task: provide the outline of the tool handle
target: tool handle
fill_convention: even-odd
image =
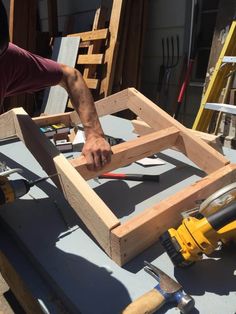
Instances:
[[[182,84],[180,92],[178,97],[176,110],[173,116],[176,120],[178,119],[181,107],[182,102],[190,79],[193,66],[195,60],[191,59],[190,58],[187,70],[185,75],[184,82]]]
[[[126,307],[122,312],[122,314],[151,314],[157,311],[165,303],[165,299],[163,295],[155,289],[153,289],[148,292],[142,296],[138,298],[133,302]]]
[[[152,175],[134,174],[129,174],[111,173],[105,173],[98,176],[100,177],[98,178],[115,179],[127,180],[134,181],[152,181],[159,182],[159,175]]]

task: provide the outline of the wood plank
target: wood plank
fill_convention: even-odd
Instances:
[[[112,230],[111,242],[112,252],[112,259],[122,266],[138,254],[146,249],[153,244],[157,242],[159,236],[169,228],[178,226],[182,218],[180,214],[182,211],[196,207],[196,200],[204,199],[206,198],[219,189],[235,181],[236,165],[228,165],[221,168],[204,178],[162,201],[158,204],[152,207],[147,209],[137,216],[124,223],[120,226]]]
[[[69,203],[75,210],[78,215],[83,221],[104,250],[110,255],[110,230],[119,225],[119,221],[106,205],[90,187],[87,183],[65,158],[46,137],[28,115],[24,111],[22,108],[13,110],[14,114],[16,129],[18,137],[22,140],[33,155],[48,175],[58,173],[58,176],[52,178],[57,187],[61,188],[65,197]]]
[[[96,109],[99,117],[111,114],[127,109],[128,94],[128,90],[127,89],[125,90],[95,102]],[[74,112],[70,112],[52,115],[43,115],[39,117],[33,118],[33,121],[39,126],[43,126],[50,125],[61,122],[68,126],[74,126],[80,124],[81,122],[77,112],[73,111]]]
[[[101,29],[105,27],[106,19],[107,18],[108,6],[107,0],[106,1],[102,0],[100,6],[96,11],[93,24],[93,28],[92,29],[93,31]],[[100,53],[101,51],[102,46],[102,42],[101,40],[99,41],[95,41],[91,42],[88,48],[88,54],[93,54]],[[97,69],[95,65],[89,65],[91,66],[85,68],[84,71],[83,75],[84,79],[91,78],[93,78],[97,76]]]
[[[69,203],[74,209],[98,242],[107,254],[110,255],[110,230],[120,225],[119,221],[116,217],[96,193],[92,190],[84,179],[80,175],[68,162],[63,155],[59,155],[54,158],[55,165],[61,182],[63,192],[65,197]]]
[[[74,68],[75,66],[78,52],[80,39],[79,37],[57,37],[54,42],[53,49],[52,60],[56,61]],[[44,96],[42,107],[42,112],[49,114],[53,114],[60,113],[65,111],[68,99],[68,95],[67,91],[63,88],[58,85],[46,89]]]
[[[129,92],[129,98],[128,105],[129,109],[133,111],[136,115],[140,117],[154,129],[166,128],[172,126],[174,126],[180,130],[181,135],[177,144],[182,153],[184,153],[187,157],[208,174],[220,168],[229,163],[227,159],[218,152],[203,141],[190,133],[183,125],[174,119],[161,109],[155,104],[143,95],[136,90],[130,87]]]
[[[188,129],[189,132],[199,137],[200,138],[212,147],[222,154],[223,154],[221,141],[220,140],[220,136],[218,135],[211,134],[191,129]],[[146,123],[144,121],[135,119],[136,120],[132,120],[132,124],[134,128],[134,133],[138,133],[136,134],[143,135],[148,134],[154,131],[154,129],[152,128]]]
[[[99,80],[97,79],[85,78],[84,76],[84,79],[89,89],[97,89],[99,84]]]
[[[32,119],[39,127],[44,126],[52,125],[55,124],[59,123],[63,123],[67,126],[69,126],[71,125],[70,112],[66,112],[68,113],[64,113],[52,115],[42,115],[38,117],[36,117]]]
[[[37,126],[22,108],[17,108],[12,110],[13,114],[14,121],[15,123],[16,133],[18,137],[25,145],[28,149],[34,156],[48,175],[56,174],[56,169],[53,160],[54,157],[60,154],[54,145],[46,137],[39,129]],[[57,186],[60,187],[59,179],[55,175],[52,179]]]
[[[43,314],[45,313],[40,304],[36,298],[32,296],[29,289],[24,282],[21,277],[21,274],[17,272],[8,259],[3,253],[4,252],[0,251],[0,265],[1,273],[4,279],[7,283],[16,298],[26,312],[27,313]],[[0,313],[4,314],[2,313],[0,309]]]
[[[13,137],[17,136],[16,135],[16,130],[14,121],[13,116],[13,114],[12,110],[0,115],[0,138],[1,140]]]
[[[125,90],[110,96],[102,99],[95,102],[97,113],[99,117],[111,114],[127,109],[128,94],[128,90]],[[77,125],[77,124],[81,123],[78,115],[74,110],[70,115],[71,121],[73,125]]]
[[[17,236],[13,230],[14,223],[9,225],[1,215],[0,224],[0,264],[1,274],[5,280],[24,310],[28,314],[43,314],[48,313],[65,314],[69,314],[69,312],[65,307],[60,297],[52,286],[52,281],[49,285],[41,273],[38,272],[38,266],[32,258],[33,255],[29,256],[26,248],[22,246],[22,240]],[[33,222],[34,218],[35,217],[31,217]],[[36,245],[34,242],[34,249]],[[2,314],[1,309],[0,308],[0,313]],[[14,218],[19,221],[18,218]],[[17,242],[16,240],[15,236],[17,237]],[[2,213],[4,217],[3,211]]]
[[[103,40],[107,39],[109,32],[110,31],[106,28],[101,29],[85,32],[71,34],[68,34],[67,37],[80,37],[80,38],[82,42],[85,41]]]
[[[107,66],[104,74],[104,78],[101,83],[100,94],[101,97],[105,97],[111,94],[114,76],[114,72],[116,65],[117,55],[119,43],[118,40],[118,36],[120,28],[120,24],[122,12],[123,4],[124,6],[124,1],[122,0],[113,0],[113,4],[111,14],[109,28],[110,34],[109,45],[107,49],[106,49],[104,62]]]
[[[86,55],[80,54],[82,55],[79,55],[77,60],[77,64],[101,64],[103,63],[104,55],[105,54],[94,54]]]
[[[87,180],[96,177],[101,174],[127,165],[133,162],[143,158],[151,155],[167,148],[174,146],[179,134],[179,130],[174,127],[170,127],[138,138],[137,139],[119,144],[112,147],[112,152],[111,163],[105,166],[102,170],[96,171],[89,171],[86,166],[86,161],[84,156],[83,156],[70,160],[71,165]]]

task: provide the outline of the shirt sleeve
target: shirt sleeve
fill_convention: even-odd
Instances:
[[[6,57],[6,62],[9,63],[10,71],[8,71],[8,80],[9,84],[7,90],[7,96],[11,96],[20,93],[29,92],[34,92],[45,88],[51,86],[57,85],[61,81],[63,73],[62,72],[61,65],[53,60],[47,59],[31,53],[23,49],[11,44],[7,52]]]

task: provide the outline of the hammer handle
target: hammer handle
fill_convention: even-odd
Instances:
[[[126,307],[122,312],[122,314],[151,314],[157,311],[165,303],[165,299],[163,295],[154,288],[145,294],[138,298]]]

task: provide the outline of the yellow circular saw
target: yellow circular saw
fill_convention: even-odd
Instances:
[[[203,201],[198,209],[194,211],[194,216],[185,216],[181,224],[177,229],[171,228],[162,235],[160,239],[162,244],[172,261],[175,265],[184,267],[189,265],[194,262],[202,259],[203,254],[209,255],[223,243],[229,242],[230,240],[236,241],[236,183],[233,183],[219,190]]]

